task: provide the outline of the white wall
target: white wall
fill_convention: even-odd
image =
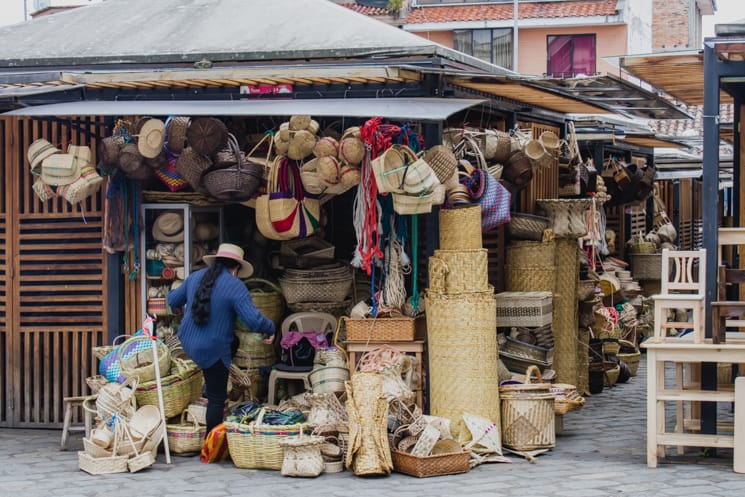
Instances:
[[[649,0],[620,0],[618,6],[619,10],[622,10],[623,19],[627,20],[628,30],[628,38],[627,42],[628,50],[627,54],[643,54],[652,52],[652,2]]]

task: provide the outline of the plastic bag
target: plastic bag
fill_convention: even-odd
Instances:
[[[202,463],[211,463],[223,461],[229,458],[227,434],[226,426],[222,423],[213,428],[206,436],[200,455],[200,459]]]

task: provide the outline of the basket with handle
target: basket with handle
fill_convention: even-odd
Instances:
[[[550,390],[555,396],[554,409],[555,415],[563,415],[569,412],[580,409],[585,403],[585,398],[578,393],[576,386],[568,384],[551,384]]]
[[[219,162],[208,171],[204,173],[203,179],[204,185],[210,195],[220,200],[234,202],[242,202],[250,199],[259,188],[264,174],[264,164],[247,160],[244,154],[240,149],[236,138],[230,133],[228,141],[228,149],[218,153]],[[230,164],[226,168],[225,164]]]
[[[154,338],[147,335],[135,335],[123,342],[117,349],[117,353],[122,374],[126,377],[136,377],[140,383],[147,382],[156,379],[156,372],[153,360],[152,342]],[[155,338],[158,362],[157,365],[160,376],[165,376],[169,371],[171,360],[170,351],[163,341]]]
[[[503,444],[511,449],[523,451],[555,447],[555,417],[554,408],[555,396],[550,390],[551,384],[542,383],[542,377],[538,367],[530,366],[526,371],[524,384],[514,385],[504,385],[499,387],[502,419],[502,428]],[[531,383],[533,374],[537,377],[537,383]]]
[[[170,375],[161,378],[161,389],[163,397],[165,414],[166,418],[178,416],[182,413],[189,403],[201,397],[201,389],[203,382],[201,370],[192,362],[179,359],[173,359],[174,367],[172,367]],[[159,405],[158,394],[158,388],[156,380],[139,384],[135,392],[138,405]]]
[[[180,423],[176,424],[166,424],[166,430],[170,452],[176,454],[184,454],[200,452],[202,448],[206,432],[206,427],[199,424],[196,420],[196,415],[191,412],[190,408],[187,408],[181,415]],[[192,422],[187,421],[187,415],[190,415]]]
[[[279,443],[282,439],[299,434],[301,430],[307,429],[302,424],[286,425],[269,425],[261,424],[266,410],[262,409],[254,422],[249,425],[225,421],[225,426],[227,431],[228,447],[231,458],[237,468],[258,469],[266,469],[281,470],[285,452]]]

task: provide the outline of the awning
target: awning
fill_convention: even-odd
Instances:
[[[688,145],[673,139],[660,137],[653,134],[626,134],[624,137],[620,138],[621,141],[642,147],[657,148],[689,148]]]
[[[0,87],[0,99],[7,98],[22,97],[39,95],[57,92],[61,92],[83,88],[86,85],[78,84],[73,84],[62,83],[58,84],[44,84],[40,85],[36,84],[31,84],[19,86],[6,86]]]
[[[579,77],[570,79],[556,78],[547,78],[530,80],[525,83],[529,85],[554,91],[564,95],[573,97],[616,113],[628,116],[649,119],[686,119],[692,117],[668,101],[656,94],[630,82],[611,75],[604,76]]]
[[[27,116],[80,116],[84,115],[109,116],[144,115],[163,116],[171,115],[205,116],[286,116],[297,115],[359,117],[377,116],[394,119],[425,121],[443,121],[451,115],[487,101],[482,99],[439,98],[358,98],[356,99],[292,99],[284,100],[252,99],[228,101],[195,101],[191,100],[155,101],[88,101],[70,102],[26,107],[7,112],[2,115]]]
[[[620,67],[632,75],[647,82],[653,86],[690,105],[704,105],[704,78],[703,55],[702,51],[685,51],[687,52],[623,56],[619,60]],[[721,104],[732,103],[732,97],[725,92],[720,92],[720,100]]]

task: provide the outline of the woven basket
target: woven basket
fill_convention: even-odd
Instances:
[[[262,340],[262,335],[258,333],[239,331],[237,328],[234,332],[239,340],[239,347],[232,361],[239,367],[244,368],[257,369],[261,367],[271,366],[276,363],[276,356],[273,344],[264,344]]]
[[[620,349],[616,356],[619,361],[626,363],[630,370],[631,376],[636,376],[640,362],[641,352],[632,342],[625,340],[619,340]]]
[[[531,265],[519,266],[508,265],[505,267],[506,277],[506,290],[513,292],[537,292],[554,291],[556,276],[556,268],[552,267]]]
[[[192,119],[186,131],[186,137],[189,144],[196,152],[205,156],[210,156],[227,146],[229,133],[227,127],[221,120],[211,117],[199,117]]]
[[[620,373],[620,368],[619,364],[610,361],[606,361],[604,364],[605,369],[604,374],[604,386],[608,387],[612,387],[617,383]]]
[[[574,385],[566,384],[552,384],[550,390],[555,396],[554,409],[555,415],[563,415],[569,412],[580,409],[585,403],[585,399],[578,393],[577,389]]]
[[[126,377],[136,377],[139,383],[143,383],[156,379],[156,373],[155,366],[153,361],[152,338],[144,335],[137,335],[128,339],[117,348],[117,357],[119,361],[122,374]],[[170,369],[171,359],[170,351],[163,341],[156,339],[156,343],[158,362],[158,369],[161,377],[166,376]]]
[[[389,342],[390,341],[412,341],[424,338],[427,326],[425,318],[422,316],[415,318],[408,317],[366,318],[352,318],[346,317],[342,318],[346,329],[346,340],[356,342],[381,341]]]
[[[429,288],[434,292],[451,294],[481,292],[488,291],[490,287],[488,277],[488,249],[474,249],[472,250],[435,250],[433,256],[429,258]]]
[[[507,225],[508,232],[512,238],[537,241],[541,242],[545,230],[550,228],[551,224],[549,219],[545,217],[530,214],[515,212],[510,213],[511,220]]]
[[[206,427],[201,425],[195,420],[191,422],[187,422],[186,418],[189,408],[182,413],[180,423],[176,424],[166,424],[166,430],[170,452],[176,454],[183,454],[196,453],[201,451],[203,445],[206,432]],[[195,419],[194,414],[191,419]]]
[[[93,475],[109,474],[127,472],[128,470],[127,462],[129,458],[128,456],[98,457],[94,457],[83,451],[79,451],[78,454],[79,469]]]
[[[285,310],[285,303],[281,288],[274,283],[268,280],[257,278],[252,278],[244,281],[251,294],[252,300],[255,306],[263,315],[269,319],[278,327],[281,323],[283,319]],[[247,327],[238,321],[239,325],[236,327],[242,331],[250,331]]]
[[[212,164],[210,159],[196,152],[191,147],[187,147],[179,156],[175,164],[177,172],[184,178],[195,191],[206,194],[206,190],[203,185],[202,178],[205,172],[210,168]]]
[[[534,266],[555,267],[556,244],[552,241],[548,242],[528,241],[514,241],[507,246],[506,253],[506,264],[512,266]]]
[[[249,161],[239,161],[236,165],[225,168],[211,170],[205,173],[203,177],[203,183],[210,195],[219,200],[230,202],[242,202],[251,199],[255,193],[259,190],[263,177],[264,166],[261,164]]]
[[[257,418],[256,422],[249,425],[229,422],[224,423],[227,431],[228,449],[232,460],[236,467],[250,469],[260,469],[281,470],[285,452],[278,442],[290,436],[297,436],[301,430],[308,430],[300,424],[290,425],[265,425],[261,423],[264,411],[262,411]]]
[[[342,302],[351,294],[353,279],[353,274],[350,267],[343,266],[335,269],[288,269],[279,280],[280,287],[288,305],[304,302]]]
[[[555,396],[550,390],[550,384],[542,383],[541,373],[535,368],[531,368],[526,372],[525,379],[526,383],[519,385],[504,385],[499,388],[502,418],[502,443],[513,450],[524,451],[549,448],[555,447],[555,423],[554,402]],[[533,374],[537,375],[539,383],[530,383]]]
[[[203,381],[201,370],[193,363],[173,360],[177,365],[175,374],[172,367],[172,374],[161,379],[162,391],[165,413],[165,417],[169,418],[181,415],[190,402],[200,397]],[[135,395],[138,405],[159,405],[157,385],[155,381],[139,384],[135,392]]]
[[[432,168],[440,183],[443,183],[449,179],[456,170],[458,162],[453,152],[449,147],[442,145],[436,145],[428,150],[425,154],[424,157],[425,162]]]
[[[94,375],[86,378],[86,383],[89,387],[92,394],[96,394],[101,388],[109,382],[107,378],[101,375]]]
[[[468,206],[448,209],[441,209],[439,212],[439,248],[443,250],[470,250],[483,248],[481,224],[481,209],[480,205],[472,205]]]
[[[662,276],[662,254],[629,254],[631,265],[633,278],[639,280],[661,280]]]
[[[351,298],[340,302],[305,302],[289,304],[288,307],[291,312],[325,312],[339,318],[347,313],[352,304]]]
[[[321,393],[329,393],[344,392],[345,388],[344,384],[349,378],[349,370],[344,366],[325,366],[314,368],[308,377],[310,383],[314,394]]]
[[[547,212],[547,216],[551,219],[552,227],[555,237],[560,238],[578,238],[587,235],[587,225],[585,217],[585,212],[589,209],[592,204],[592,199],[539,199],[535,202]]]
[[[466,451],[449,454],[445,454],[425,456],[415,456],[407,453],[392,449],[391,454],[394,470],[397,472],[420,478],[465,473],[470,470],[470,451]]]
[[[499,327],[509,327],[513,326],[532,327],[540,327],[550,324],[552,320],[552,296],[551,292],[545,291],[537,291],[535,292],[501,292],[496,295],[497,311],[497,323]]]

